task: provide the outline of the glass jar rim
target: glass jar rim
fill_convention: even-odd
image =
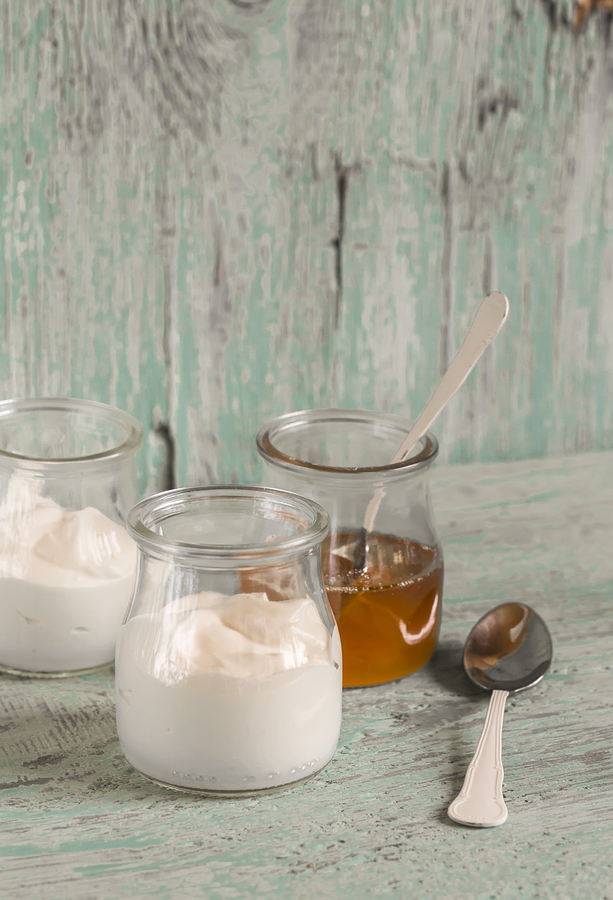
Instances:
[[[83,412],[99,419],[121,424],[125,429],[127,438],[114,447],[97,453],[80,456],[48,459],[44,457],[30,456],[6,450],[0,448],[0,458],[16,463],[56,468],[86,464],[102,463],[135,454],[143,444],[143,429],[139,421],[125,411],[101,402],[77,398],[53,397],[35,397],[23,399],[11,399],[0,402],[0,423],[11,415],[36,412],[37,410]]]
[[[204,563],[215,561],[247,566],[272,560],[285,555],[303,555],[326,538],[330,529],[330,520],[327,511],[314,501],[288,491],[253,485],[222,484],[182,488],[160,492],[144,499],[135,505],[128,514],[126,522],[128,531],[139,546],[158,556],[181,558],[193,562],[200,560]],[[160,519],[187,510],[192,504],[212,496],[218,499],[241,498],[257,501],[274,500],[279,507],[305,515],[310,524],[295,535],[272,539],[262,542],[226,544],[216,544],[178,540],[161,535],[151,529],[155,513],[160,513]]]
[[[298,430],[308,425],[336,421],[353,422],[360,424],[383,422],[408,434],[413,422],[400,416],[361,409],[335,408],[323,408],[291,412],[270,420],[261,427],[256,436],[256,448],[261,457],[271,464],[294,471],[301,469],[317,472],[356,476],[377,474],[382,476],[412,473],[430,466],[438,454],[439,448],[438,439],[427,430],[414,449],[413,454],[406,460],[381,466],[347,467],[339,467],[309,462],[284,453],[276,447],[274,441],[277,436],[285,431]]]

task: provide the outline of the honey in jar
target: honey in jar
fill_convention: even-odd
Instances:
[[[435,648],[441,620],[443,565],[438,549],[426,546],[418,542],[377,534],[368,535],[366,561],[363,569],[355,569],[353,549],[362,538],[359,533],[337,533],[326,539],[322,548],[324,581],[328,598],[338,624],[343,652],[343,687],[374,685],[399,679],[421,668],[430,658]]]

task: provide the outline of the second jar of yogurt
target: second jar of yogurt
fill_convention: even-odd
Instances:
[[[117,727],[122,750],[133,767],[153,781],[178,790],[219,795],[234,795],[277,789],[302,781],[322,769],[334,754],[340,730],[342,685],[340,639],[322,584],[320,545],[329,532],[328,514],[315,503],[286,492],[247,486],[213,486],[164,492],[139,503],[128,516],[128,527],[139,548],[139,569],[135,594],[126,623],[121,627],[116,650]]]
[[[117,632],[131,599],[136,569],[136,548],[125,528],[125,516],[138,499],[134,460],[143,438],[141,425],[125,412],[97,402],[68,398],[31,398],[0,402],[0,670],[22,675],[50,677],[91,670],[112,663]]]

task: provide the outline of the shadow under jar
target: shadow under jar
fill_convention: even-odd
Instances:
[[[122,749],[130,765],[153,781],[176,790],[221,796],[235,796],[279,789],[311,777],[328,763],[335,751],[340,729],[342,684],[340,639],[321,580],[320,544],[330,531],[327,513],[315,503],[288,493],[258,487],[221,485],[164,492],[141,502],[130,512],[127,525],[139,548],[139,572],[135,594],[126,622],[121,626],[116,651],[117,728]]]
[[[35,398],[0,402],[0,672],[41,677],[58,677],[97,669],[113,662],[116,636],[130,601],[136,573],[136,547],[124,528],[126,515],[138,499],[133,459],[144,438],[140,424],[125,412],[97,402],[63,398]]]
[[[413,423],[399,417],[361,410],[325,409],[291,413],[277,418],[263,426],[256,437],[256,448],[266,464],[266,479],[275,486],[299,493],[323,505],[331,517],[331,534],[322,547],[324,583],[337,622],[343,649],[343,687],[370,686],[399,679],[422,667],[434,652],[440,627],[442,605],[443,559],[433,520],[429,488],[429,469],[439,450],[436,438],[428,431],[405,462],[389,464]]]

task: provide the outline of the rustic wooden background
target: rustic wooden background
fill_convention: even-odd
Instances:
[[[4,187],[0,262],[4,308],[0,371],[1,396],[68,395],[99,399],[127,409],[141,420],[148,436],[140,460],[141,490],[206,481],[253,480],[260,474],[252,437],[263,420],[291,409],[330,405],[364,406],[409,415],[420,408],[460,342],[482,295],[493,288],[507,292],[513,309],[503,332],[437,427],[445,458],[455,462],[518,459],[613,447],[613,48],[609,14],[596,10],[582,31],[575,30],[570,0],[3,0],[1,26],[0,176]]]

